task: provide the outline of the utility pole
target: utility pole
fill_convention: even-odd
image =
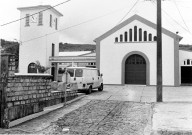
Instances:
[[[156,92],[156,96],[157,102],[162,102],[162,25],[161,21],[162,23],[161,16],[161,0],[157,0],[157,81]]]

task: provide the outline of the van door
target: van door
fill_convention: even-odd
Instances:
[[[94,88],[100,87],[99,86],[99,81],[98,74],[96,69],[93,69],[92,71],[92,75],[94,79]]]
[[[93,83],[94,80],[92,76],[92,73],[90,69],[84,69],[84,74],[83,75],[84,79],[84,83],[88,85],[89,87],[91,85],[93,88],[94,81]]]
[[[75,75],[74,80],[77,84],[78,85],[78,89],[82,89],[83,87],[83,69],[75,69]]]
[[[102,82],[103,84],[103,80],[99,70],[97,68],[97,74],[98,82],[98,86],[99,88]]]

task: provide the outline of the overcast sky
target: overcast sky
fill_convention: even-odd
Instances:
[[[64,43],[66,42],[71,43],[94,43],[93,40],[118,24],[122,19],[125,20],[131,16],[137,14],[155,23],[156,23],[156,7],[155,0],[139,0],[135,7],[129,12],[137,0],[72,0],[69,2],[61,5],[55,8],[64,15],[60,20],[60,25],[59,29],[65,29],[65,28],[79,24],[82,24],[60,32],[60,41]],[[163,10],[162,13],[163,27],[173,32],[179,32],[179,35],[183,37],[183,39],[180,43],[188,44],[192,44],[192,0],[166,0],[162,2],[162,6]],[[20,12],[16,9],[19,7],[23,7],[41,5],[49,5],[53,6],[67,0],[0,0],[0,23],[1,25],[14,20],[20,18]],[[15,39],[19,40],[19,27],[20,21],[8,25],[0,27],[0,38],[13,41]],[[129,14],[123,19],[123,18],[127,13]],[[87,23],[81,23],[85,21]]]

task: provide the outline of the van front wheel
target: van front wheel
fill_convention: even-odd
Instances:
[[[103,85],[102,83],[98,89],[98,91],[103,91]]]
[[[92,90],[92,87],[90,86],[87,92],[87,94],[91,94]]]

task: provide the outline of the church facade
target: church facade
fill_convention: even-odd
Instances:
[[[138,15],[134,15],[105,33],[99,37],[95,39],[96,45],[96,62],[97,66],[103,74],[103,79],[105,84],[119,84],[121,85],[128,84],[156,85],[156,81],[157,75],[156,76],[157,68],[157,54],[156,31],[156,24],[153,23]],[[182,37],[163,28],[162,29],[162,65],[163,85],[172,86],[179,86],[181,83],[181,71],[179,61],[179,42],[182,38]]]

